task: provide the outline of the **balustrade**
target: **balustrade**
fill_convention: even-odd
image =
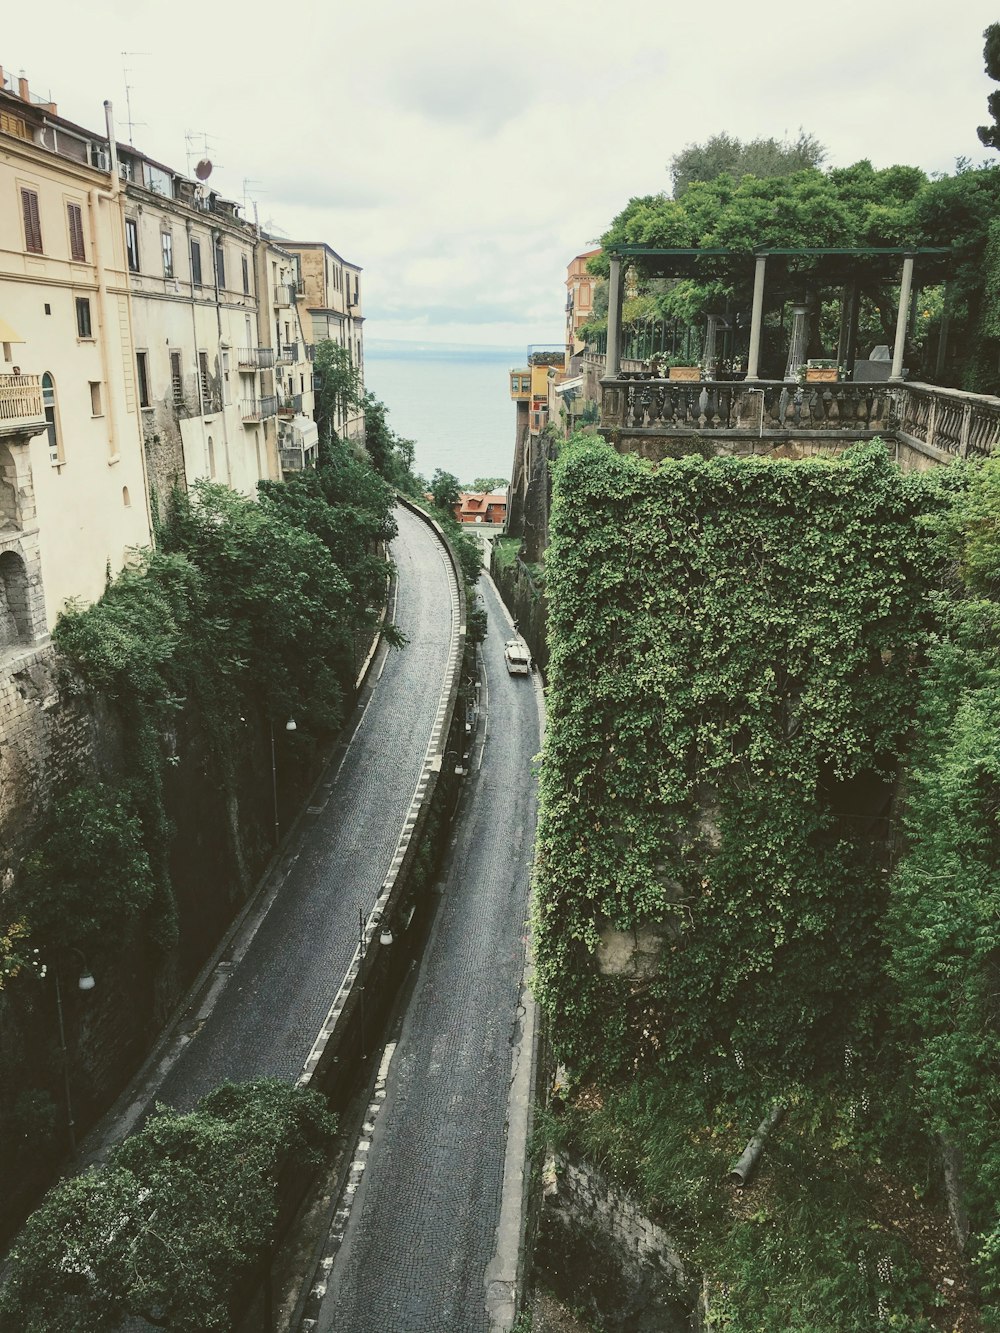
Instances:
[[[45,418],[40,377],[35,375],[0,374],[0,431],[9,432],[32,423],[44,423]]]
[[[970,393],[915,382],[905,386],[898,432],[907,442],[926,445],[939,452],[956,457],[987,457],[1000,446],[1000,398]]]

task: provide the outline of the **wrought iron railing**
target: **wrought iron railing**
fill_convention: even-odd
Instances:
[[[279,399],[277,411],[277,415],[281,416],[292,417],[302,412],[302,394],[285,395]]]
[[[264,395],[258,399],[242,400],[241,405],[241,418],[244,423],[250,423],[261,422],[275,416],[277,412],[277,398],[273,395]]]

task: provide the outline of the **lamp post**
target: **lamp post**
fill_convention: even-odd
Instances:
[[[60,1046],[62,1060],[67,1119],[67,1127],[71,1153],[75,1156],[77,1148],[69,1069],[69,1058],[67,1045],[58,964],[54,971]],[[81,960],[82,968],[78,981],[79,991],[88,992],[95,988],[96,983],[81,951],[72,946],[68,946],[72,952],[78,954]]]
[[[276,849],[280,842],[280,830],[279,813],[275,738],[273,720],[269,719],[272,773],[273,812],[274,816],[274,844]],[[297,725],[294,718],[289,718],[285,725],[286,732],[293,732],[297,730]]]

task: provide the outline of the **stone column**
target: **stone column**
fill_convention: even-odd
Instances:
[[[855,276],[843,285],[841,300],[841,317],[837,356],[839,365],[845,368],[846,373],[852,376],[856,358],[859,317],[858,284]]]
[[[623,287],[621,259],[615,255],[610,258],[609,293],[605,378],[613,379],[618,377],[620,370],[620,357],[623,295]]]
[[[759,357],[762,327],[764,282],[766,263],[766,255],[758,255],[756,259],[751,318],[750,340],[748,362],[746,376],[747,380],[755,380],[759,374]]]
[[[911,253],[904,256],[895,340],[890,380],[896,381],[902,378],[904,348],[913,272],[914,257]]]
[[[796,379],[799,366],[805,362],[809,339],[808,318],[808,307],[804,302],[793,305],[793,323],[785,374],[786,381]]]

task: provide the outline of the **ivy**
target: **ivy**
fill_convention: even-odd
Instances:
[[[681,1061],[696,1066],[724,1051],[799,1076],[868,1033],[881,947],[876,923],[885,904],[884,878],[872,875],[870,847],[851,818],[852,791],[865,784],[890,784],[907,736],[930,619],[928,588],[937,571],[920,518],[944,504],[935,481],[901,475],[877,442],[838,458],[795,462],[690,457],[652,466],[583,439],[557,465],[549,552],[551,713],[542,772],[536,919],[540,995],[556,1020],[557,1042],[577,1069],[622,1073]],[[600,956],[617,931],[643,955],[611,967]]]

